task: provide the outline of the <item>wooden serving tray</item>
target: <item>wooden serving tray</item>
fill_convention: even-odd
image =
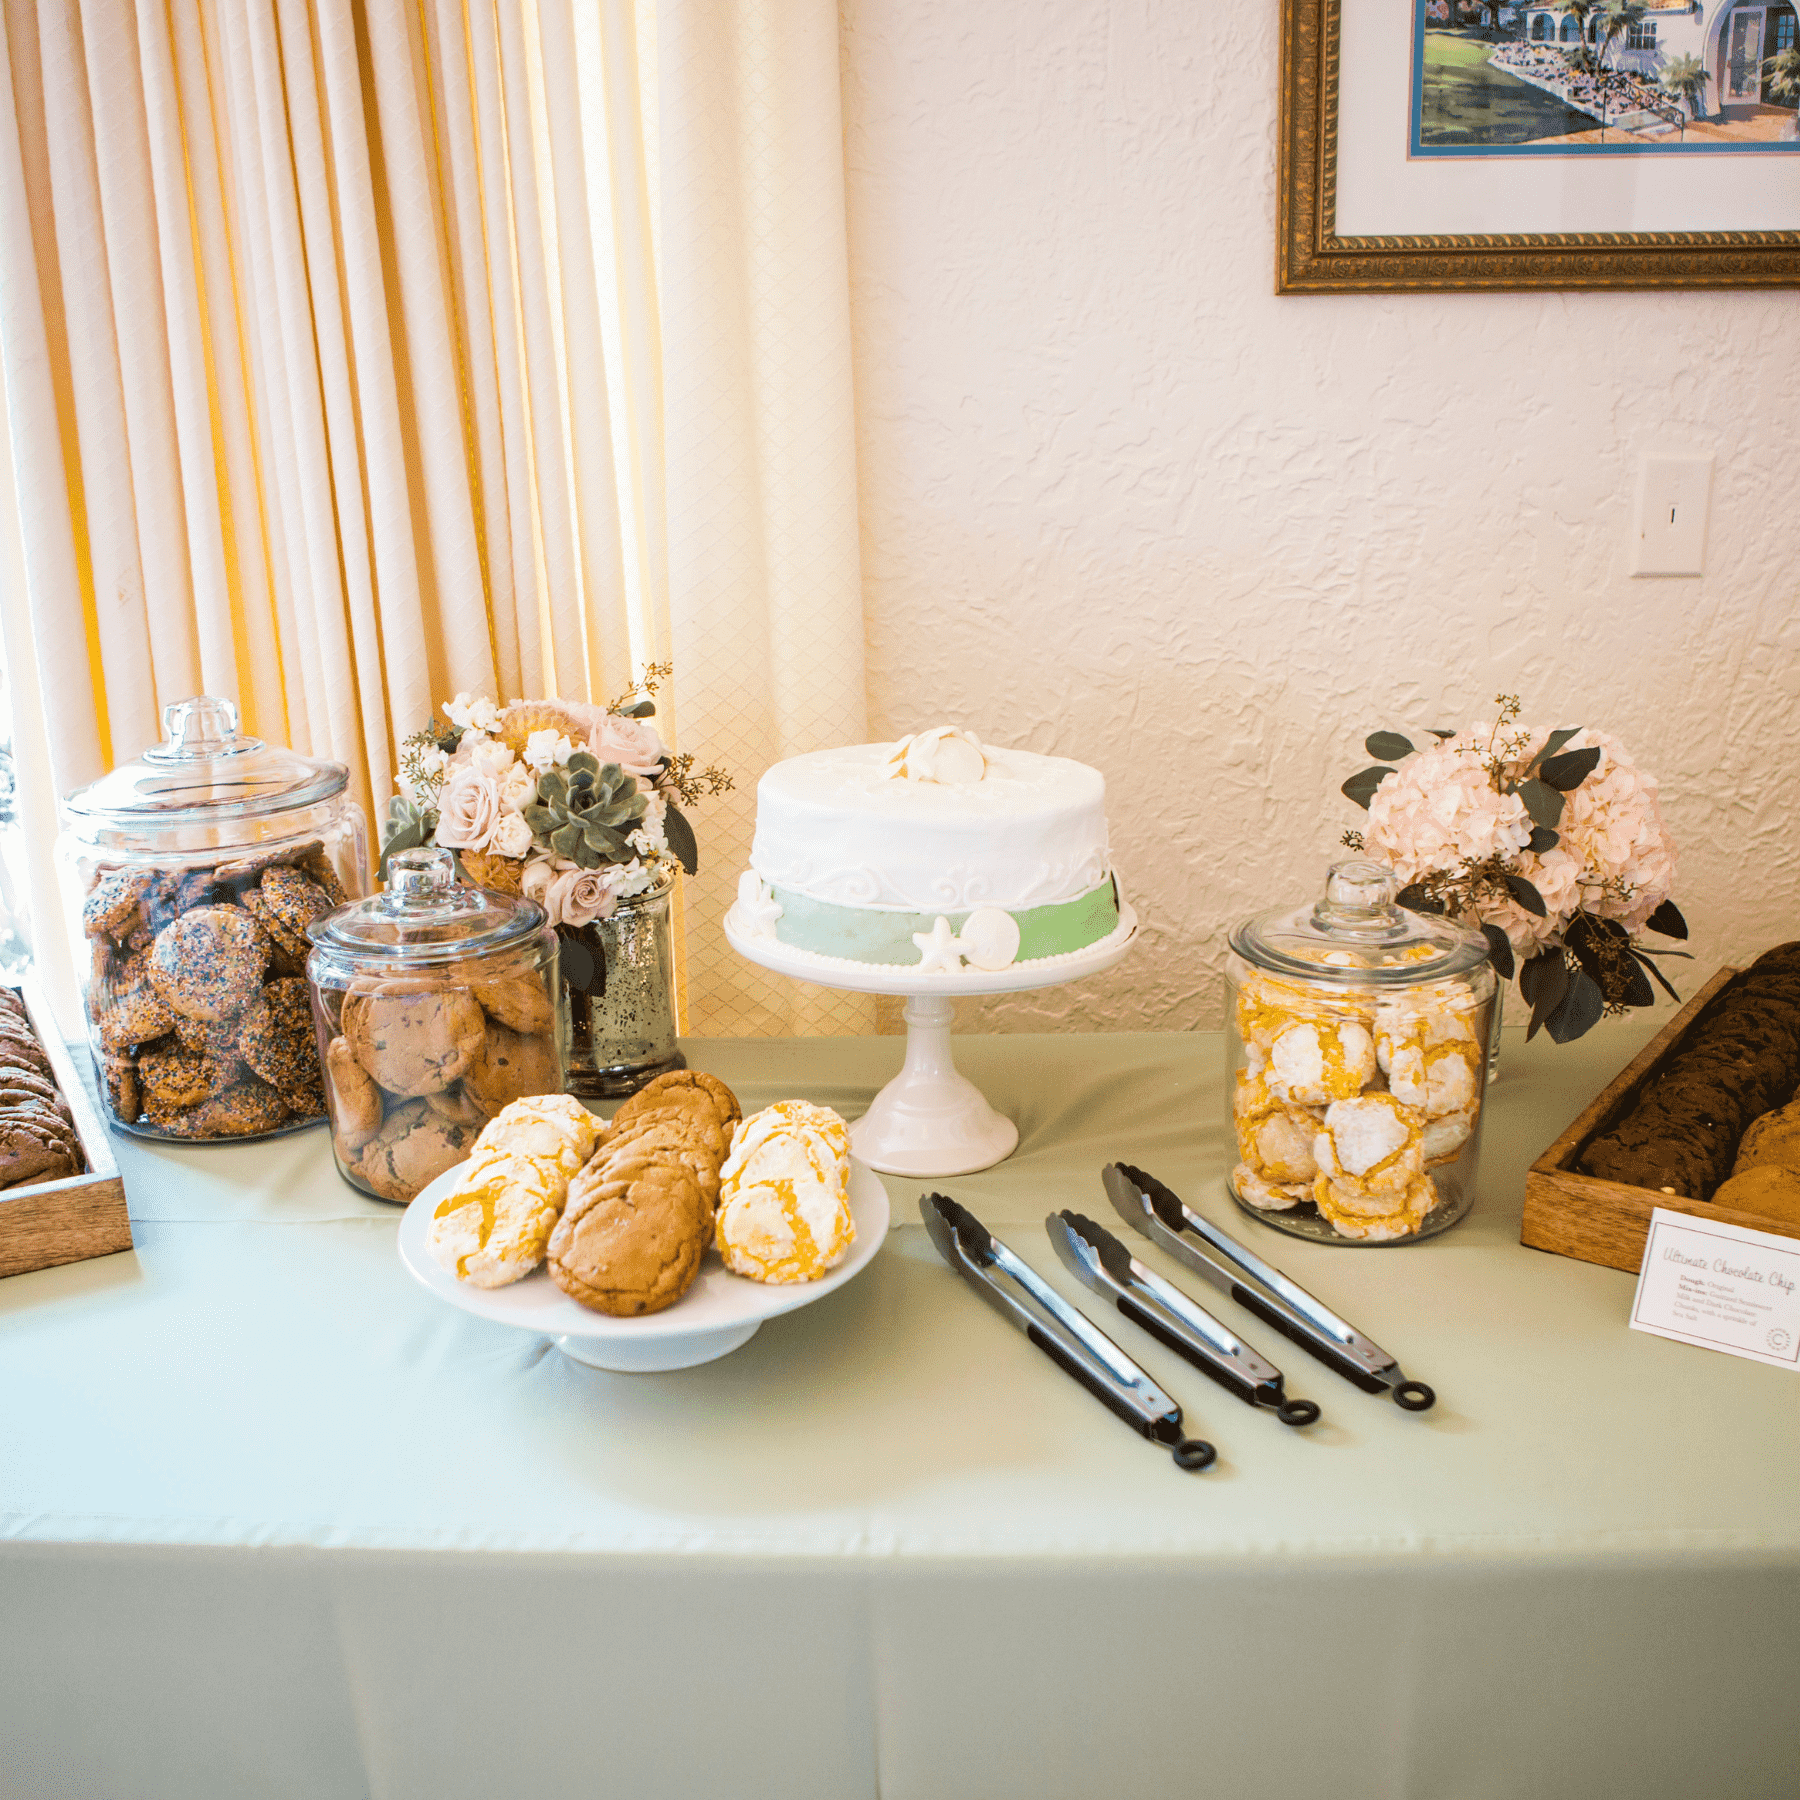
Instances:
[[[71,1113],[89,1166],[85,1173],[56,1180],[0,1189],[0,1277],[131,1249],[133,1245],[123,1185],[107,1130],[67,1049],[41,992],[29,978],[20,990],[27,1014]]]
[[[1634,1273],[1639,1272],[1653,1210],[1660,1208],[1800,1240],[1800,1224],[1577,1173],[1574,1164],[1589,1141],[1609,1129],[1629,1110],[1638,1093],[1676,1049],[1700,1013],[1740,971],[1724,967],[1681,1010],[1528,1170],[1520,1241],[1528,1246]]]

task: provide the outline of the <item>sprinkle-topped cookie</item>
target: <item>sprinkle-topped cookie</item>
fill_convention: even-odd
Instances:
[[[270,939],[248,912],[233,906],[198,907],[159,931],[148,960],[149,981],[159,997],[174,1011],[190,1018],[217,1021],[241,1012],[258,990],[269,959]]]

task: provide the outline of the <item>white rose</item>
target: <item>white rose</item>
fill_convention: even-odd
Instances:
[[[491,698],[460,693],[454,699],[444,704],[443,711],[450,722],[466,731],[492,732],[498,725],[500,716],[498,707]]]
[[[489,849],[499,855],[511,858],[523,858],[531,850],[534,840],[531,828],[517,810],[503,810],[489,840]]]
[[[553,767],[565,765],[577,746],[563,734],[551,728],[529,733],[522,760],[528,767],[541,775]]]
[[[440,814],[435,841],[443,848],[482,850],[487,846],[502,811],[497,787],[493,779],[465,766],[458,769],[443,788],[439,802]]]
[[[536,799],[538,776],[522,763],[514,761],[497,780],[502,805],[516,813]]]
[[[480,773],[501,781],[515,764],[513,753],[503,741],[478,733],[470,733],[459,746],[458,759]]]
[[[666,752],[656,731],[643,721],[608,712],[590,732],[587,746],[602,764],[615,764],[626,772],[639,777],[648,777],[654,774]]]

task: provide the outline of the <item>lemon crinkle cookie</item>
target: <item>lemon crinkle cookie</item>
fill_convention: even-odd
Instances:
[[[848,1200],[849,1137],[847,1124],[833,1111],[801,1101],[783,1101],[745,1119],[734,1136],[731,1153],[721,1174],[716,1243],[728,1270],[771,1284],[816,1280],[844,1259],[855,1239],[855,1227]]]

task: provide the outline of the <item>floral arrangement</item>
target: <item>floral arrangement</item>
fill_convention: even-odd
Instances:
[[[1655,780],[1635,766],[1616,737],[1583,727],[1543,731],[1521,723],[1518,696],[1499,695],[1496,721],[1457,732],[1432,730],[1433,743],[1421,748],[1399,732],[1376,732],[1365,747],[1380,762],[1345,781],[1342,791],[1370,815],[1365,830],[1346,832],[1344,843],[1390,865],[1404,884],[1398,900],[1412,910],[1455,917],[1484,931],[1500,978],[1516,978],[1531,1015],[1528,1036],[1543,1026],[1559,1044],[1581,1036],[1604,1015],[1654,1003],[1651,977],[1673,998],[1680,998],[1652,959],[1686,952],[1644,946],[1643,931],[1685,941],[1689,931],[1672,898],[1677,854],[1660,812]]]
[[[650,723],[656,691],[671,673],[669,664],[652,664],[634,687],[605,707],[563,700],[524,700],[502,707],[486,696],[457,695],[427,727],[407,739],[382,845],[382,872],[393,852],[427,843],[454,850],[471,884],[522,894],[544,906],[552,924],[570,933],[609,917],[620,901],[650,889],[673,863],[694,874],[699,859],[694,831],[679,807],[731,789],[732,777],[714,766],[696,770],[692,754],[671,755]]]

